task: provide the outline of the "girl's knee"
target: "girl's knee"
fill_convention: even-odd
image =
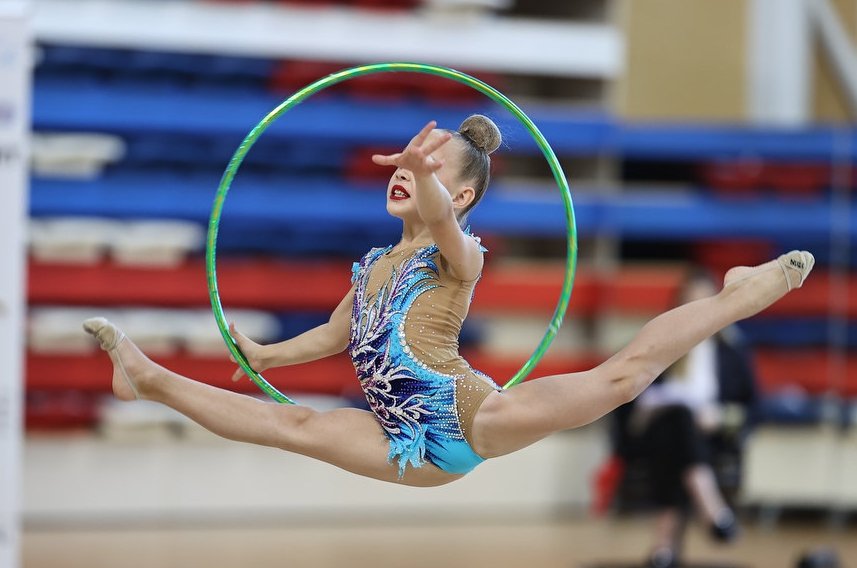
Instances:
[[[648,357],[643,353],[638,354],[630,353],[618,356],[604,363],[597,371],[604,374],[609,382],[611,397],[617,407],[636,399],[642,392],[658,375],[660,371],[652,365]]]
[[[476,453],[483,458],[495,457],[502,454],[498,440],[498,434],[507,426],[513,422],[510,415],[514,408],[515,404],[509,392],[493,393],[484,400],[477,411],[470,427],[469,442]]]
[[[273,426],[276,432],[276,437],[279,442],[277,445],[282,449],[293,451],[301,447],[305,447],[312,437],[313,424],[321,413],[308,407],[296,406],[277,405],[272,407],[274,414]]]

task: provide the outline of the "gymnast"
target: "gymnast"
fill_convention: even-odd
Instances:
[[[230,326],[230,333],[255,371],[316,360],[348,349],[371,411],[348,408],[319,412],[303,406],[265,402],[178,375],[148,359],[118,328],[103,318],[87,319],[83,328],[95,337],[114,363],[112,390],[119,400],[145,399],[165,404],[226,439],[274,447],[312,457],[354,473],[389,482],[422,487],[442,485],[461,478],[484,460],[517,451],[555,432],[585,425],[637,397],[652,381],[697,344],[738,320],[754,315],[802,284],[815,263],[811,253],[796,250],[756,267],[734,267],[726,273],[720,293],[675,308],[648,322],[628,345],[593,370],[538,378],[503,391],[488,377],[472,369],[458,353],[458,337],[483,266],[484,247],[464,228],[466,217],[484,195],[489,182],[490,154],[501,145],[500,131],[488,117],[473,114],[455,131],[438,129],[432,120],[397,154],[372,156],[375,164],[396,168],[386,187],[386,211],[402,221],[402,239],[395,245],[371,249],[353,268],[352,286],[326,323],[280,343],[260,346]]]

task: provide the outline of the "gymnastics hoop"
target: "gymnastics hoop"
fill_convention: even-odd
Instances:
[[[229,333],[228,326],[220,300],[216,275],[216,245],[221,215],[227,193],[244,158],[257,139],[282,115],[314,94],[326,88],[349,79],[365,75],[388,72],[413,72],[434,75],[460,82],[480,92],[509,111],[525,127],[541,150],[550,167],[563,199],[567,229],[567,247],[566,270],[559,300],[546,332],[528,360],[502,388],[507,389],[521,382],[532,370],[543,356],[559,329],[570,300],[577,263],[577,231],[572,199],[566,178],[555,154],[545,138],[532,121],[517,105],[497,90],[476,78],[450,68],[426,64],[397,62],[372,64],[349,68],[324,77],[299,90],[274,109],[257,124],[239,145],[223,174],[217,190],[209,222],[206,245],[206,270],[208,291],[216,322],[221,335],[234,359],[256,385],[276,402],[294,404],[292,400],[280,392],[249,366],[248,361]]]

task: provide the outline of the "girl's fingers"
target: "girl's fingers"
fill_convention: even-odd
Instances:
[[[236,341],[240,343],[240,340],[243,339],[243,335],[241,334],[236,330],[234,322],[230,322],[229,326],[229,330],[230,334]]]
[[[230,324],[230,334],[233,338],[238,346],[243,352],[248,343],[252,343],[249,338],[236,330],[234,322]]]
[[[234,328],[234,324],[230,324],[230,329],[229,327],[230,335],[234,342],[240,350],[242,348],[243,336],[238,332]],[[230,358],[234,361],[234,357],[230,354]]]
[[[432,131],[436,126],[437,122],[433,120],[426,124],[422,129],[414,138],[411,143],[412,145],[417,146],[422,146],[426,139]]]
[[[376,154],[372,156],[372,160],[375,164],[383,166],[396,165],[396,161],[402,154],[383,155]]]
[[[426,144],[422,149],[423,154],[427,156],[431,154],[438,149],[447,143],[453,136],[448,132],[444,132],[441,136],[439,136],[434,140],[430,143]]]
[[[244,371],[240,367],[233,373],[232,377],[232,381],[235,382],[239,381],[244,375]]]

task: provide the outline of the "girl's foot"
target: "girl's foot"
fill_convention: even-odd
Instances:
[[[112,387],[114,394],[118,399],[126,401],[145,398],[140,392],[149,382],[148,367],[155,365],[127,338],[124,333],[113,324],[103,317],[87,319],[83,324],[84,330],[98,340],[102,349],[108,353],[114,365]]]
[[[779,257],[777,261],[785,276],[788,284],[788,291],[801,287],[813,268],[815,263],[814,256],[807,251],[800,251],[794,250]]]
[[[793,250],[771,261],[758,266],[752,267],[741,266],[730,269],[724,277],[724,287],[736,284],[758,273],[770,270],[781,270],[785,278],[786,291],[790,291],[796,288],[800,288],[814,266],[815,260],[812,254],[806,251]]]

